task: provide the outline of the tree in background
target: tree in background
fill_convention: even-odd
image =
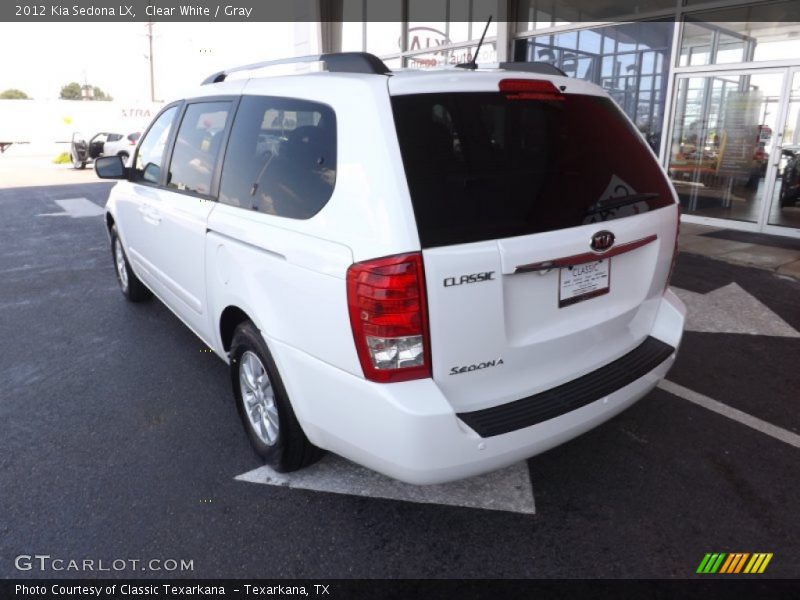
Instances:
[[[0,93],[0,99],[30,99],[28,95],[24,91],[14,88],[10,88]]]
[[[91,86],[87,84],[83,86],[76,82],[71,82],[61,87],[60,98],[68,100],[84,100],[110,101],[114,98],[107,94],[100,88],[96,86]]]
[[[108,101],[114,100],[112,96],[103,92],[98,86],[92,86],[93,94],[93,100]]]
[[[76,82],[72,82],[61,87],[60,96],[61,99],[72,100],[78,100],[82,99],[82,92],[80,84]]]

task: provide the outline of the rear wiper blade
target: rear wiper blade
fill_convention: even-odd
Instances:
[[[594,214],[608,210],[625,206],[639,202],[649,200],[658,197],[659,193],[643,193],[630,195],[617,198],[611,198],[598,202],[587,209],[586,214]]]

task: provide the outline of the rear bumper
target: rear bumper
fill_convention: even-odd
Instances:
[[[588,431],[624,410],[652,390],[672,366],[682,334],[685,308],[673,293],[667,292],[662,300],[651,335],[673,349],[651,369],[613,391],[554,417],[509,431],[482,437],[456,414],[434,381],[429,379],[390,384],[376,384],[350,374],[274,340],[268,341],[290,395],[296,415],[309,439],[317,445],[388,476],[414,484],[434,484],[488,472],[543,452]]]
[[[511,432],[556,418],[593,402],[600,400],[634,382],[659,366],[675,353],[675,348],[649,335],[642,344],[622,357],[598,369],[564,384],[527,397],[490,408],[457,414],[458,417],[482,437],[490,437]]]

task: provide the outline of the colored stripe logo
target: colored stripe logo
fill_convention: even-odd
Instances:
[[[763,574],[774,553],[706,553],[698,567],[696,573],[701,574],[737,574],[741,573],[750,574]]]

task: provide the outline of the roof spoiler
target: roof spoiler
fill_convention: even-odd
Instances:
[[[553,75],[568,76],[564,71],[552,64],[543,62],[503,62],[498,64],[500,69],[508,70]]]

